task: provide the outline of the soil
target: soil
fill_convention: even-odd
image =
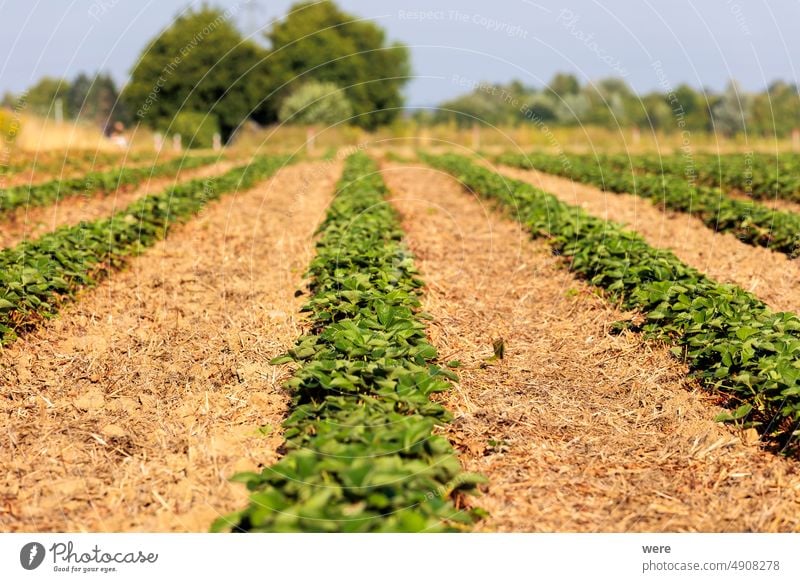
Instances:
[[[775,310],[800,312],[800,287],[796,284],[800,279],[800,261],[790,259],[784,254],[744,243],[731,234],[715,232],[698,219],[687,214],[667,211],[646,199],[630,194],[617,194],[606,192],[594,187],[544,173],[501,166],[496,170],[506,176],[528,182],[567,203],[580,206],[594,216],[624,224],[630,229],[640,233],[652,246],[671,249],[679,259],[720,282],[735,284],[755,294]]]
[[[149,179],[137,187],[125,187],[108,194],[96,193],[89,196],[72,196],[46,206],[26,208],[22,207],[0,216],[0,248],[11,247],[27,239],[33,239],[62,226],[75,224],[81,221],[89,221],[109,216],[127,206],[138,199],[191,179],[204,178],[223,173],[236,165],[232,162],[222,161],[215,164],[194,169],[181,171],[175,176]]]
[[[212,204],[186,225],[176,227],[170,236],[64,310],[61,315],[0,353],[0,414],[4,428],[0,448],[0,531],[206,531],[217,516],[242,508],[248,499],[245,486],[227,481],[234,473],[275,463],[282,440],[280,427],[290,398],[281,384],[291,373],[287,366],[269,366],[268,361],[291,347],[302,330],[298,313],[304,297],[295,297],[313,253],[313,234],[331,198],[341,164],[302,163],[284,168],[274,178],[249,191],[229,195]]]
[[[543,241],[533,241],[520,225],[495,208],[465,191],[451,177],[426,167],[386,163],[382,168],[426,286],[423,309],[434,317],[428,332],[443,361],[460,360],[460,383],[443,398],[456,419],[442,431],[454,443],[467,470],[483,473],[490,481],[484,494],[470,502],[490,512],[478,530],[515,532],[738,531],[800,531],[800,474],[797,463],[761,449],[752,432],[740,432],[711,420],[720,411],[713,396],[701,390],[665,346],[643,341],[639,334],[610,334],[611,324],[625,316],[587,284],[573,277]],[[493,342],[503,338],[505,358],[492,362]]]

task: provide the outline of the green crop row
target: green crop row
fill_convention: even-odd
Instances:
[[[0,212],[6,212],[22,206],[43,206],[67,197],[85,194],[110,193],[121,187],[135,185],[151,178],[175,175],[181,170],[191,169],[217,162],[218,156],[205,156],[203,157],[185,157],[174,159],[158,165],[137,167],[125,167],[108,171],[92,172],[80,177],[54,180],[39,184],[17,186],[0,190]]]
[[[208,202],[229,191],[248,188],[272,174],[286,162],[285,157],[258,158],[249,165],[238,167],[217,177],[194,180],[171,187],[160,193],[142,198],[111,217],[61,228],[32,241],[24,241],[16,246],[0,251],[0,345],[14,340],[19,333],[37,324],[41,319],[55,315],[61,304],[81,288],[95,284],[110,271],[120,266],[128,256],[134,255],[164,237],[171,225],[195,213]]]
[[[608,157],[609,162],[619,168],[657,174],[667,174],[683,178],[687,182],[695,181],[708,186],[717,186],[727,191],[735,190],[756,199],[773,199],[778,198],[800,202],[800,156],[793,154],[768,155],[764,154],[730,154],[717,156],[708,154],[698,154],[690,157],[673,155],[661,157],[654,154],[644,154],[632,156],[617,155]]]
[[[301,337],[290,352],[272,363],[297,362],[301,366],[287,385],[293,392],[293,410],[284,424],[286,457],[259,473],[243,473],[233,477],[253,491],[246,509],[215,521],[213,531],[299,532],[357,532],[456,531],[471,523],[481,512],[456,509],[453,501],[463,491],[469,491],[484,478],[464,472],[448,440],[434,434],[436,426],[449,420],[448,412],[429,396],[450,388],[451,373],[433,364],[437,352],[426,340],[417,291],[422,284],[416,277],[412,258],[403,242],[396,214],[384,199],[386,188],[373,161],[360,152],[349,157],[334,202],[321,226],[316,256],[309,267],[312,297],[303,310],[310,312],[311,333]]]
[[[579,182],[591,184],[604,190],[618,193],[625,192],[646,198],[669,209],[687,213],[700,219],[709,229],[733,234],[743,242],[756,246],[762,246],[789,255],[792,259],[800,255],[800,214],[776,211],[756,202],[729,198],[718,189],[703,186],[693,187],[684,177],[672,175],[639,174],[607,165],[590,156],[556,156],[545,154],[520,155],[509,154],[498,157],[499,163],[525,168],[535,168],[544,172],[564,176]]]
[[[637,234],[623,229],[621,225],[596,218],[524,182],[509,179],[476,165],[464,157],[448,155],[439,157],[425,156],[427,162],[454,175],[469,189],[502,202],[538,237],[545,237],[573,271],[609,293],[612,299],[621,301],[625,308],[640,311],[646,320],[640,328],[648,334],[672,343],[674,353],[685,361],[708,389],[726,394],[733,411],[724,417],[752,424],[777,442],[789,443],[800,422],[800,318],[792,313],[774,312],[751,294],[736,286],[719,284],[679,261],[671,252],[652,248]]]

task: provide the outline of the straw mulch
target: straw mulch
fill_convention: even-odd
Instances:
[[[643,531],[800,531],[800,476],[797,463],[762,450],[750,432],[741,433],[712,421],[719,410],[713,397],[701,391],[664,346],[646,343],[636,334],[611,335],[611,323],[631,315],[617,311],[592,288],[572,276],[544,242],[532,240],[519,224],[462,189],[454,179],[428,168],[387,164],[382,167],[427,287],[423,307],[435,318],[428,329],[443,361],[460,360],[460,384],[444,398],[457,419],[443,430],[456,446],[467,469],[484,473],[490,482],[484,495],[474,502],[491,513],[479,528],[488,531],[610,532]],[[502,337],[505,347],[504,359],[492,361],[493,347]]]
[[[224,197],[96,289],[87,292],[57,319],[0,353],[0,413],[4,429],[0,445],[0,531],[206,531],[215,517],[240,508],[247,501],[245,486],[226,481],[236,472],[276,462],[288,397],[281,384],[290,373],[286,367],[269,366],[268,361],[291,347],[302,329],[297,315],[303,299],[295,296],[313,252],[313,233],[329,202],[341,164],[299,164],[282,169],[274,179],[253,190]]]
[[[732,283],[754,293],[775,310],[800,312],[800,289],[797,284],[800,279],[800,262],[789,259],[786,255],[761,247],[756,247],[743,243],[731,234],[716,233],[707,227],[698,219],[683,213],[664,211],[649,201],[629,194],[606,193],[594,187],[577,183],[567,179],[538,172],[502,167],[497,170],[507,176],[526,181],[558,197],[567,203],[579,205],[595,216],[626,224],[629,228],[638,232],[653,246],[670,249],[683,261],[720,282]]]
[[[75,224],[81,221],[89,221],[109,216],[127,206],[138,199],[161,191],[180,182],[200,178],[205,178],[223,173],[233,167],[233,162],[221,161],[213,165],[182,171],[177,176],[158,178],[147,180],[135,188],[122,188],[108,195],[91,193],[87,196],[73,196],[43,207],[19,208],[0,217],[0,248],[13,246],[26,239],[33,239],[62,226]]]

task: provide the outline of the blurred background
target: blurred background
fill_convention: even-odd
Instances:
[[[0,70],[2,165],[9,168],[16,153],[76,149],[167,151],[239,149],[304,150],[314,153],[369,141],[376,146],[461,145],[482,149],[543,148],[626,150],[800,151],[800,98],[792,55],[800,54],[800,40],[790,27],[800,20],[800,3],[724,1],[669,3],[577,0],[570,2],[516,0],[490,4],[474,1],[407,2],[219,0],[215,2],[90,0],[3,3],[1,10],[8,32],[0,38],[0,52],[6,56]]]

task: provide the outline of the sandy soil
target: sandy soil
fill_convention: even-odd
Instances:
[[[711,420],[719,410],[712,399],[687,378],[686,371],[663,346],[644,343],[637,334],[610,335],[609,326],[623,316],[585,284],[573,278],[543,242],[531,240],[518,224],[462,190],[454,180],[429,168],[384,164],[383,171],[427,287],[423,307],[435,318],[428,328],[443,361],[460,360],[460,384],[444,398],[457,419],[444,432],[458,448],[466,468],[484,473],[490,480],[486,494],[474,501],[491,513],[479,529],[498,531],[800,531],[800,474],[797,463],[761,450],[749,432],[740,434]],[[487,361],[497,338],[505,340],[506,358],[495,363]]]
[[[625,224],[642,235],[652,246],[671,249],[682,261],[721,282],[732,283],[754,293],[776,310],[800,312],[800,261],[789,259],[785,254],[743,243],[731,234],[716,233],[704,225],[702,221],[683,213],[666,212],[649,201],[629,194],[606,193],[597,188],[536,171],[529,171],[502,166],[497,169],[501,174],[527,182],[556,196],[565,202],[581,206],[592,215]]]
[[[294,296],[313,253],[313,231],[324,215],[340,171],[340,164],[299,164],[282,169],[274,179],[250,191],[224,197],[118,273],[68,307],[59,318],[0,353],[0,414],[4,428],[0,444],[0,531],[205,531],[218,515],[241,508],[246,501],[245,487],[226,481],[236,471],[253,470],[276,461],[288,396],[281,384],[289,375],[289,368],[269,366],[268,361],[291,346],[301,332],[297,315],[303,298]]]
[[[107,195],[97,194],[84,197],[80,196],[68,197],[48,206],[27,208],[23,207],[0,216],[0,248],[13,246],[26,239],[32,239],[65,225],[75,224],[83,220],[93,220],[109,216],[127,206],[139,198],[161,191],[177,183],[197,178],[204,178],[223,173],[237,165],[232,162],[221,161],[211,165],[179,172],[176,176],[149,179],[138,187],[125,187]]]

